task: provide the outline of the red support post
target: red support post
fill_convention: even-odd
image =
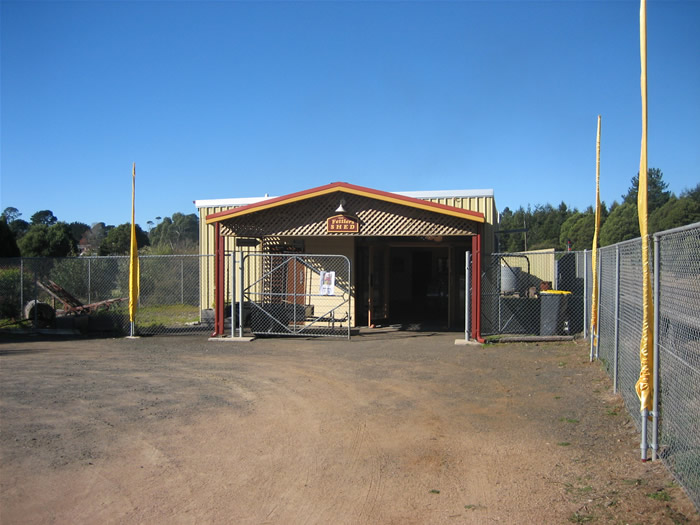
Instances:
[[[215,288],[215,315],[214,332],[211,336],[219,336],[224,334],[225,278],[225,249],[224,238],[221,234],[221,226],[218,221],[215,225],[215,262],[214,266]]]
[[[481,306],[481,274],[482,228],[480,224],[477,227],[477,234],[472,237],[472,275],[471,318],[472,338],[481,343],[485,342],[481,337],[481,331],[480,322],[481,316],[480,312]]]

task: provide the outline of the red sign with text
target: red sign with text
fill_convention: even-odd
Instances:
[[[342,215],[336,215],[327,219],[327,233],[359,233],[359,222],[355,219]]]

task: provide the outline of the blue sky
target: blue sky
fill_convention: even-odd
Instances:
[[[192,200],[286,194],[339,180],[389,191],[493,188],[498,208],[565,202],[581,210],[594,203],[596,118],[602,114],[601,196],[609,204],[625,193],[638,169],[641,132],[638,1],[350,2],[169,2],[3,1],[1,5],[1,208],[16,206],[27,220],[36,210],[51,209],[60,220],[119,224],[130,221],[131,164],[137,162],[137,223],[178,212],[195,212]],[[661,168],[671,189],[677,194],[700,180],[700,1],[648,1],[649,90],[649,166]]]

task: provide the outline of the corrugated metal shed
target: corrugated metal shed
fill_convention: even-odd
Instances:
[[[394,194],[479,213],[483,215],[483,253],[488,254],[494,251],[494,234],[498,220],[493,190],[484,189],[480,190],[455,190],[392,192]],[[213,225],[207,223],[206,218],[211,215],[242,207],[249,206],[269,200],[279,199],[281,197],[266,197],[198,200],[194,201],[199,213],[199,236],[200,254],[205,255],[213,255],[215,250],[215,234]],[[200,275],[201,304],[203,308],[213,308],[214,296],[214,256],[203,259]],[[307,250],[312,246],[317,253],[335,253],[327,247],[324,252],[324,244],[319,237],[312,245],[307,245]],[[225,250],[230,251],[236,249],[235,238],[226,236],[225,241]],[[249,247],[242,250],[252,252],[259,251],[260,247]],[[229,264],[230,258],[226,260],[226,272],[230,272]]]

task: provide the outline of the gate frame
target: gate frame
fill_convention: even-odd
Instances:
[[[347,287],[341,297],[341,302],[319,316],[313,317],[308,324],[299,325],[299,329],[290,328],[259,306],[261,304],[248,298],[248,302],[252,304],[251,313],[255,307],[280,326],[284,327],[284,331],[269,332],[271,335],[284,336],[333,337],[345,337],[349,340],[351,336],[351,325],[352,313],[350,309],[352,295],[351,290],[351,262],[347,256],[336,254],[312,254],[308,253],[276,254],[261,252],[252,252],[246,253],[238,251],[239,258],[236,260],[236,252],[232,252],[232,263],[238,262],[239,287],[236,287],[235,276],[235,269],[231,268],[231,307],[232,315],[231,334],[235,333],[236,317],[234,313],[235,303],[238,302],[238,329],[239,337],[243,337],[243,307],[246,300],[246,292],[258,284],[274,271],[282,267],[287,267],[293,260],[295,264],[300,263],[310,270],[315,271],[304,259],[309,257],[318,258],[330,258],[342,260],[347,270]],[[337,319],[339,323],[347,322],[347,335],[335,335],[331,333],[316,334],[309,330],[319,322],[327,322],[330,317],[332,323],[335,311],[347,304],[347,315],[345,319]],[[246,263],[260,257],[261,261],[266,257],[272,258],[279,257],[285,260],[270,270],[262,270],[253,282],[245,283],[245,277]],[[293,293],[295,297],[311,298],[316,297],[330,297],[326,295],[309,293],[299,294]],[[305,316],[302,321],[307,321]],[[340,286],[336,282],[336,287]]]

